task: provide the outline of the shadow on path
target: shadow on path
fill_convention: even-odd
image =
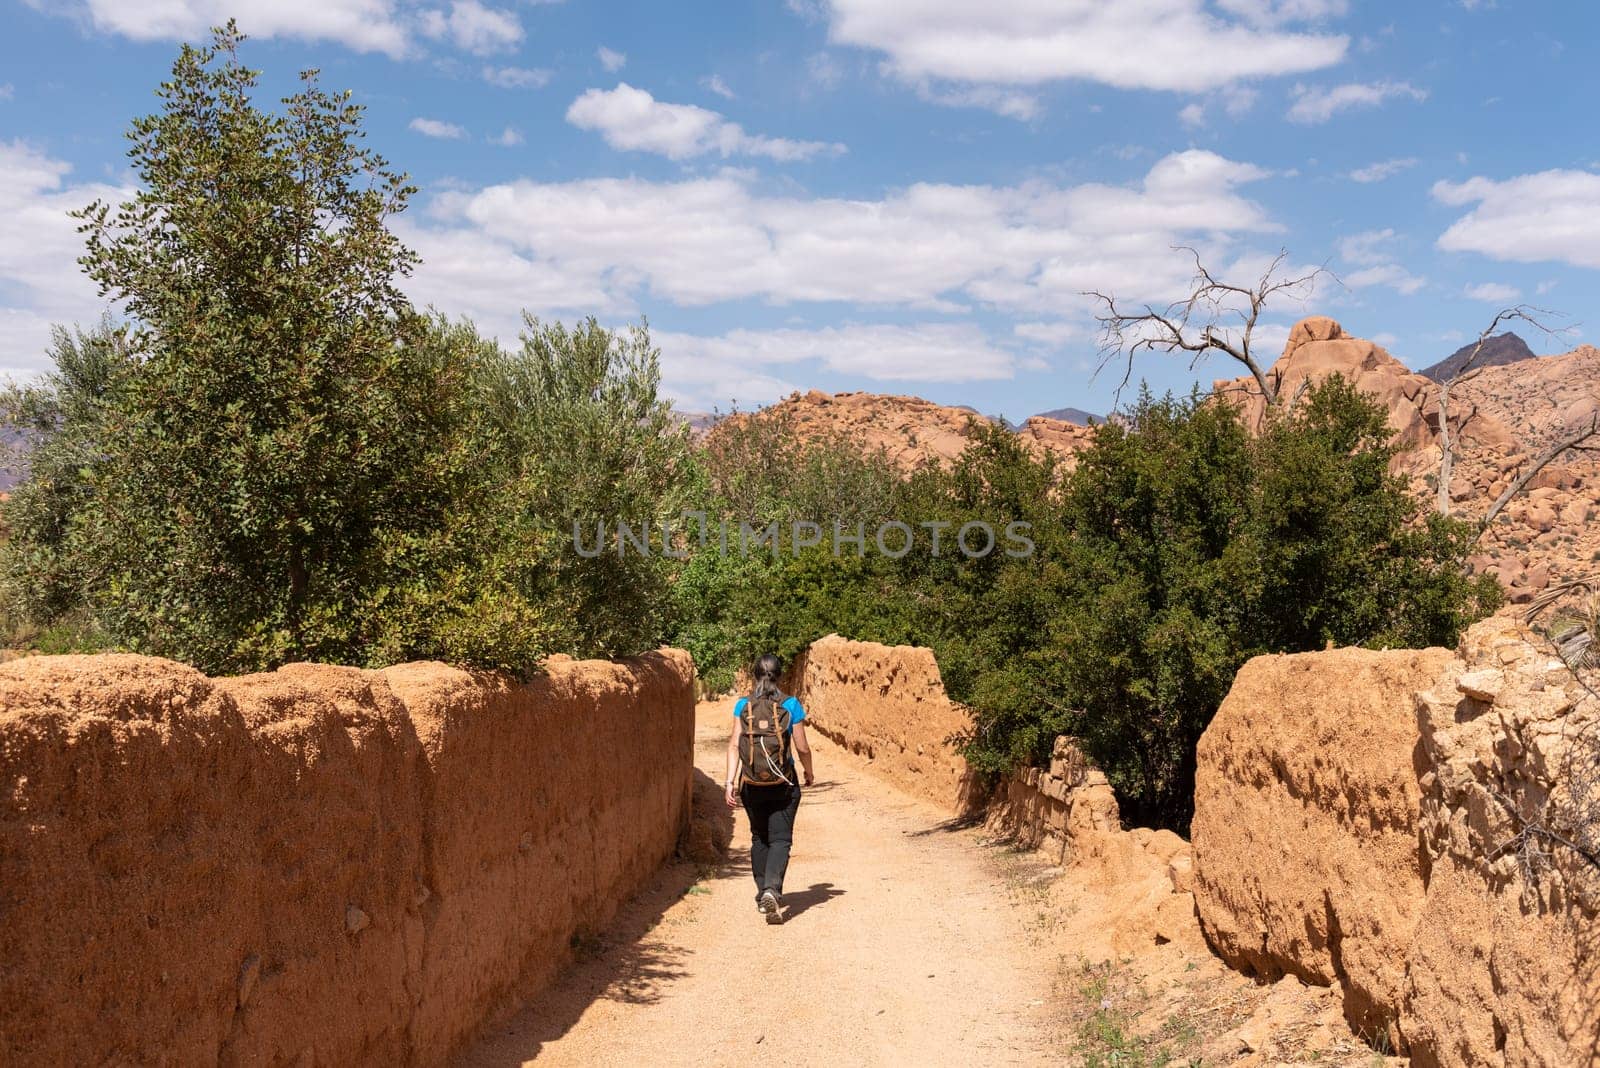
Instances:
[[[906,832],[909,837],[924,837],[939,833],[950,833],[964,831],[983,826],[985,821],[985,814],[981,811],[974,812],[952,817],[919,831]]]
[[[808,910],[845,894],[844,890],[836,888],[833,883],[817,883],[805,890],[785,892],[782,897],[785,908],[785,923],[791,922],[797,917]]]
[[[658,1002],[670,984],[688,975],[690,950],[654,932],[666,911],[688,894],[706,892],[700,883],[749,875],[749,849],[727,851],[711,864],[681,857],[666,865],[646,888],[619,908],[616,918],[602,932],[579,932],[571,938],[572,959],[549,987],[539,993],[529,1004],[498,1026],[491,1024],[477,1043],[468,1045],[453,1063],[458,1068],[510,1068],[535,1058],[546,1044],[564,1036],[595,1002],[604,1000],[644,1006]],[[723,803],[719,784],[697,768],[694,773],[694,819],[717,821],[711,835],[725,848],[731,833],[733,816]]]

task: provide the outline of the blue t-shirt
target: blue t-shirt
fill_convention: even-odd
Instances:
[[[791,733],[793,724],[801,722],[805,719],[805,712],[801,704],[796,698],[790,696],[780,706],[790,714],[790,725]],[[736,703],[733,710],[733,715],[736,719],[740,717],[748,702],[748,698],[740,698]]]

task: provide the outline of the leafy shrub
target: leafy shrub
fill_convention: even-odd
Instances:
[[[976,724],[963,749],[978,771],[992,775],[1045,759],[1056,734],[1077,734],[1114,783],[1130,819],[1183,829],[1190,813],[1196,744],[1246,658],[1260,653],[1316,649],[1333,644],[1405,645],[1452,644],[1462,626],[1497,603],[1493,582],[1467,579],[1460,564],[1472,541],[1469,527],[1420,511],[1388,469],[1391,456],[1383,412],[1338,378],[1304,395],[1293,412],[1252,438],[1230,406],[1205,400],[1141,397],[1121,421],[1101,425],[1071,475],[1000,427],[973,427],[966,451],[948,468],[929,468],[893,485],[880,514],[913,525],[943,523],[947,541],[936,557],[925,540],[900,560],[812,552],[795,559],[729,561],[712,553],[695,555],[683,572],[684,635],[704,673],[726,680],[752,654],[770,648],[790,656],[830,630],[858,639],[931,645],[950,695],[976,709]],[[814,485],[800,435],[769,430],[773,440],[713,452],[714,485],[737,488],[721,499],[724,508],[762,517],[833,505],[849,515],[870,514],[884,497],[851,493],[830,501],[823,490],[857,485],[865,459],[844,441],[830,443],[837,476]],[[974,560],[950,549],[949,534],[970,521],[1029,524],[1034,551],[1024,558],[996,552]]]
[[[572,519],[651,517],[674,508],[686,474],[687,439],[656,395],[659,360],[642,325],[623,338],[590,321],[573,330],[530,322],[520,350],[508,354],[462,325],[417,314],[396,287],[416,259],[386,227],[413,189],[361,142],[360,107],[321,91],[312,72],[278,114],[250,102],[258,74],[240,65],[232,24],[206,49],[182,48],[157,114],[135,121],[129,137],[141,191],[119,208],[97,203],[84,211],[85,270],[129,312],[130,326],[55,338],[56,374],[5,396],[9,417],[38,436],[30,473],[6,514],[12,530],[3,560],[10,604],[34,630],[183,659],[210,671],[255,670],[298,658],[372,664],[429,656],[526,671],[552,650],[594,656],[633,653],[656,643],[667,626],[668,578],[662,563],[580,558],[570,549]]]
[[[1313,650],[1332,645],[1416,646],[1454,643],[1462,627],[1498,603],[1492,582],[1468,580],[1460,563],[1471,538],[1465,525],[1430,515],[1427,519],[1387,468],[1392,455],[1382,409],[1336,377],[1307,393],[1291,417],[1279,417],[1254,439],[1244,431],[1232,407],[1218,403],[1141,397],[1124,423],[1102,426],[1066,488],[1062,519],[1071,532],[1063,604],[1050,629],[1046,661],[1060,666],[1047,707],[1074,710],[1061,718],[1107,772],[1132,818],[1158,825],[1185,827],[1191,812],[1195,745],[1246,658],[1263,653]],[[1042,760],[1048,740],[1039,733],[1012,731],[985,740],[986,757]]]

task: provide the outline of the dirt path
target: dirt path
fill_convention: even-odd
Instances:
[[[739,812],[728,863],[700,876],[686,864],[665,871],[652,888],[628,906],[608,935],[580,949],[581,961],[531,1008],[488,1035],[458,1062],[471,1068],[521,1064],[536,1058],[539,1065],[656,1064],[741,1065],[768,1058],[783,1064],[1039,1064],[1054,1061],[1046,1003],[1058,963],[1026,930],[1029,916],[996,879],[994,858],[971,830],[950,827],[944,814],[876,780],[857,760],[813,734],[819,780],[802,801],[787,884],[788,924],[768,927],[755,910],[748,866],[749,825]],[[720,702],[699,708],[696,766],[720,783],[730,706]]]

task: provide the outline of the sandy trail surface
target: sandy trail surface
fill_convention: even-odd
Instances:
[[[1039,1064],[1061,1060],[1050,1036],[1048,1003],[1057,961],[1027,935],[1024,908],[997,882],[994,850],[939,811],[874,778],[868,766],[812,732],[818,780],[801,803],[786,886],[787,924],[769,927],[754,908],[754,884],[748,869],[749,827],[741,809],[736,816],[729,859],[711,870],[680,863],[662,872],[653,886],[626,907],[609,930],[579,946],[579,961],[530,1008],[496,1026],[458,1060],[461,1066],[651,1064],[735,1065],[764,1060],[799,1065],[912,1064]],[[698,708],[697,768],[720,784],[732,702],[715,702]]]

